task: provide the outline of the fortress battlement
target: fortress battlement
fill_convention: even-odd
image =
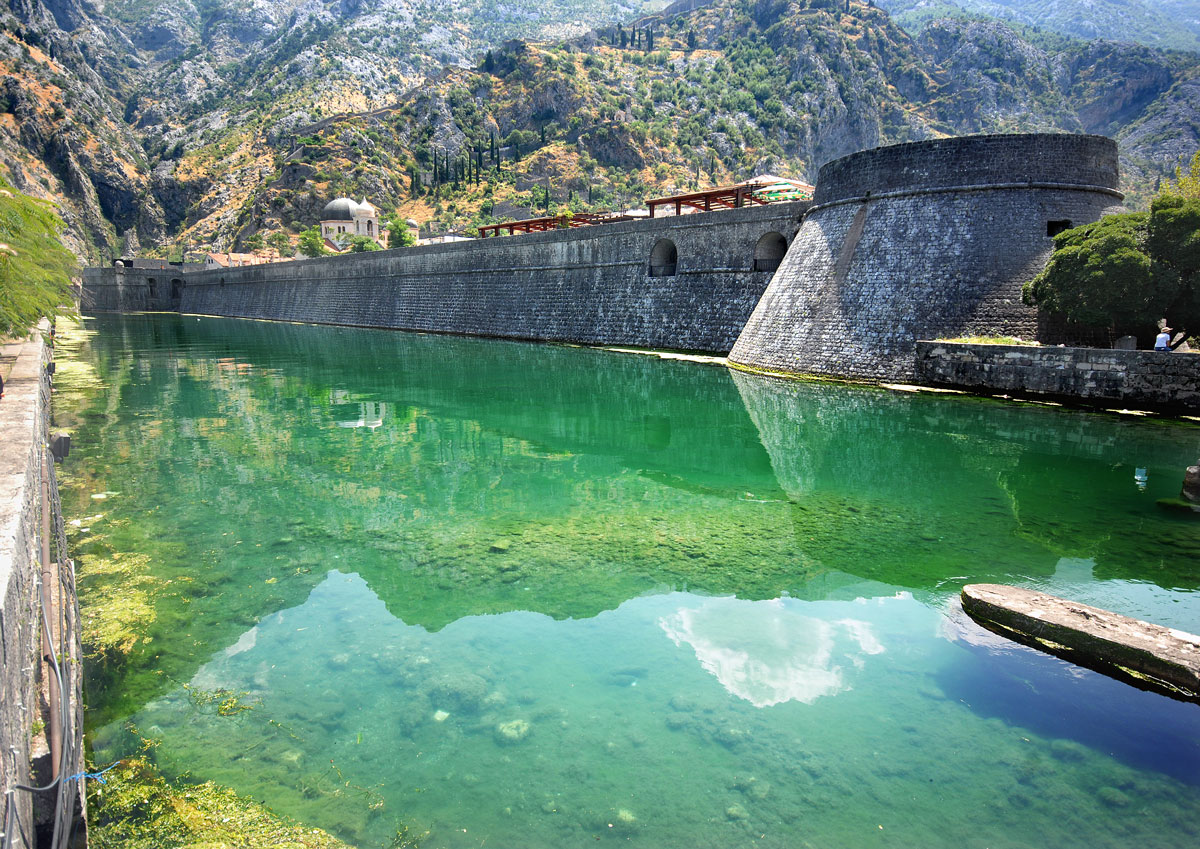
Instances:
[[[1057,232],[1120,210],[1117,145],[1108,138],[1084,135],[1024,134],[967,136],[902,144],[851,154],[821,167],[813,202],[802,201],[304,261],[197,272],[128,268],[87,270],[83,308],[95,310],[167,309],[189,313],[591,344],[670,348],[729,354],[731,364],[755,370],[876,380],[913,380],[916,374],[916,340],[965,335],[1008,335],[1036,338],[1037,312],[1021,303],[1021,286],[1045,266]]]

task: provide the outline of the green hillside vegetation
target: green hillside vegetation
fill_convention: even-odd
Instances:
[[[692,13],[608,28],[566,44],[512,42],[486,53],[476,70],[449,72],[388,108],[334,117],[279,136],[272,151],[270,131],[258,133],[256,163],[269,159],[273,173],[243,200],[236,219],[239,241],[259,228],[297,233],[316,221],[326,200],[341,195],[367,196],[384,211],[470,233],[480,225],[532,216],[641,206],[645,197],[732,182],[768,172],[814,180],[819,165],[836,156],[877,145],[957,133],[1054,130],[1114,133],[1196,68],[1195,60],[1132,46],[1088,46],[1059,37],[1054,50],[1035,47],[997,22],[939,21],[915,40],[892,22],[885,12],[865,3],[726,0]],[[1139,161],[1126,153],[1126,173],[1135,203],[1152,192],[1152,180],[1168,169]],[[230,157],[209,146],[181,157],[187,172],[229,168]],[[211,219],[198,215],[184,226],[183,240],[198,244],[210,237]]]
[[[70,248],[93,259],[139,250],[177,258],[185,249],[240,250],[262,242],[287,254],[333,196],[367,197],[385,213],[460,231],[516,217],[641,206],[645,197],[740,180],[765,172],[814,181],[820,164],[849,152],[895,142],[965,133],[1049,130],[1111,134],[1121,145],[1123,185],[1134,208],[1145,208],[1157,186],[1200,145],[1200,57],[1126,44],[1080,41],[963,16],[930,20],[912,36],[870,0],[717,0],[693,12],[656,14],[587,31],[568,22],[585,7],[579,0],[488,6],[477,0],[438,4],[408,0],[237,5],[225,0],[126,1],[106,5],[107,20],[91,7],[68,3],[59,29],[48,16],[0,9],[0,68],[7,76],[0,98],[0,157],[23,192],[62,201]],[[613,3],[587,4],[590,24],[646,7]],[[552,40],[497,43],[515,32]]]
[[[6,180],[0,177],[0,337],[24,334],[43,317],[72,313],[74,300],[71,290],[71,276],[77,272],[75,256],[59,241],[63,223],[49,204],[16,192]]]
[[[997,18],[1015,24],[1038,27],[1077,38],[1129,41],[1156,48],[1200,51],[1200,3],[1195,0],[878,0],[879,4],[891,12],[901,25],[913,31],[918,31],[931,20],[954,15]]]

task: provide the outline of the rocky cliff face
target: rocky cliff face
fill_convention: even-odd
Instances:
[[[149,163],[134,131],[123,119],[112,93],[128,83],[130,68],[121,58],[129,45],[117,35],[95,24],[93,5],[77,0],[57,0],[46,5],[35,0],[14,0],[7,11],[0,14],[0,160],[19,191],[59,203],[68,226],[66,242],[83,257],[97,258],[96,244],[115,244],[126,231],[154,244],[166,237],[162,212],[149,190]]]
[[[812,178],[823,161],[866,147],[949,134],[1039,130],[1104,133],[1119,138],[1127,187],[1136,203],[1200,145],[1194,123],[1200,59],[1128,44],[1028,38],[996,20],[929,21],[916,37],[899,28],[882,9],[855,0],[732,0],[675,4],[675,11],[548,42],[511,42],[478,59],[492,37],[577,33],[582,0],[494,5],[478,0],[282,0],[164,0],[12,0],[0,17],[0,158],[21,190],[61,201],[78,249],[93,259],[127,239],[164,252],[241,246],[252,234],[291,233],[314,222],[324,201],[339,194],[367,195],[384,209],[461,227],[568,205],[575,209],[633,205],[648,194],[743,178],[768,170]],[[611,14],[634,19],[635,6],[606,1],[587,4],[592,25]]]
[[[930,20],[946,17],[948,13],[991,17],[1022,26],[1035,27],[1081,39],[1096,39],[1126,41],[1163,49],[1200,51],[1200,2],[1196,0],[879,0],[879,4],[893,14],[907,27],[918,30]]]
[[[483,0],[247,0],[110,0],[11,0],[0,13],[0,159],[20,191],[60,202],[73,248],[91,261],[128,243],[156,246],[187,219],[217,215],[217,229],[233,226],[246,188],[264,178],[260,140],[332,114],[378,106],[444,65],[471,63],[492,37],[571,34],[613,16],[632,16],[643,0],[551,0],[542,3],[520,0],[495,9]],[[199,167],[177,168],[183,153],[201,151]],[[227,161],[224,151],[236,153],[239,161]]]

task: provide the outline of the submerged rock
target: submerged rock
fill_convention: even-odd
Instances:
[[[1114,787],[1107,786],[1100,789],[1097,793],[1098,798],[1107,806],[1115,808],[1122,808],[1127,807],[1132,803],[1130,797],[1120,790]]]
[[[502,744],[512,744],[524,740],[529,734],[531,730],[531,724],[527,721],[520,718],[497,724],[495,731],[495,739]]]
[[[743,729],[731,727],[724,727],[717,730],[712,736],[715,741],[728,748],[734,748],[750,739],[750,732]]]
[[[1194,503],[1200,503],[1200,463],[1187,468],[1181,493],[1181,498]]]
[[[441,708],[457,709],[462,712],[473,712],[477,711],[488,693],[489,685],[481,676],[468,672],[463,673],[449,673],[436,676],[428,684],[428,696],[435,705]]]
[[[749,813],[740,803],[735,803],[726,809],[726,816],[729,820],[738,821],[743,821],[749,819]]]
[[[741,792],[751,799],[760,801],[764,799],[769,795],[771,787],[770,782],[762,781],[753,776],[735,776],[733,783],[733,787]]]
[[[638,824],[636,814],[625,808],[618,808],[608,824],[609,829],[618,834],[629,834],[636,830]]]

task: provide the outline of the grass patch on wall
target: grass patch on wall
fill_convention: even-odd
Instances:
[[[1008,345],[1038,347],[1040,343],[1009,336],[962,336],[950,338],[939,338],[934,341],[953,343],[988,345]]]

